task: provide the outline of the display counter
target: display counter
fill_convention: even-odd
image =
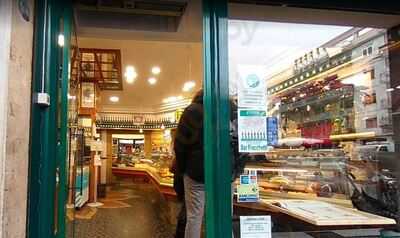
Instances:
[[[290,155],[293,151],[286,151],[278,153],[275,151],[273,156],[264,161],[248,162],[245,168],[245,173],[256,171],[260,194],[260,202],[252,203],[238,203],[234,198],[235,215],[270,215],[277,220],[277,224],[283,224],[288,221],[299,230],[321,230],[337,228],[343,229],[389,227],[396,224],[395,220],[354,209],[350,196],[353,190],[349,184],[348,173],[353,172],[357,175],[354,179],[354,183],[358,186],[374,182],[368,181],[364,168],[365,164],[359,161],[351,161],[339,151],[325,150],[309,152],[296,152],[297,157]],[[117,176],[137,178],[141,178],[154,184],[162,194],[172,197],[176,195],[173,189],[173,174],[169,172],[169,163],[159,159],[151,160],[144,159],[129,166],[123,165],[117,165],[112,168],[113,174]]]
[[[371,212],[365,212],[355,207],[353,195],[358,191],[362,191],[363,196],[370,196],[378,200],[381,195],[387,197],[392,191],[387,191],[380,181],[375,176],[379,166],[376,161],[367,161],[353,160],[340,149],[318,150],[302,150],[276,149],[266,154],[266,159],[248,162],[244,170],[244,174],[256,174],[260,200],[256,203],[240,203],[234,200],[235,216],[264,215],[271,215],[277,224],[281,225],[290,221],[291,226],[296,230],[323,230],[334,229],[375,228],[390,227],[396,225],[396,221],[385,215],[376,215]],[[240,184],[238,179],[235,184]],[[366,203],[371,201],[361,201]]]
[[[137,164],[133,167],[119,167],[113,166],[112,171],[114,176],[125,177],[140,178],[144,179],[153,183],[162,194],[169,196],[176,196],[175,192],[173,188],[173,181],[172,174],[168,172],[160,173],[160,170],[148,164]]]

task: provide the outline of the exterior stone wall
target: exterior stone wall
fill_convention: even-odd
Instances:
[[[12,237],[15,238],[22,238],[26,236],[27,192],[29,153],[30,110],[31,98],[32,64],[33,30],[33,15],[34,5],[33,0],[26,1],[28,7],[29,17],[28,21],[23,18],[18,6],[18,1],[10,0],[0,0],[0,27],[3,35],[3,29],[5,29],[5,34],[0,38],[2,42],[0,46],[0,86],[1,90],[0,109],[0,148],[0,198],[0,238]]]

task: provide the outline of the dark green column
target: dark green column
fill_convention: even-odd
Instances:
[[[228,43],[227,36],[227,1],[203,0],[203,32],[204,64],[204,100],[205,120],[204,124],[205,164],[206,206],[206,230],[207,238],[223,238],[232,236],[231,189],[231,167],[230,148],[229,125],[229,88],[227,47]]]
[[[59,219],[63,214],[56,215],[55,211],[58,206],[58,200],[60,192],[56,198],[56,181],[60,181],[61,176],[57,178],[57,174],[60,174],[59,161],[60,151],[58,147],[62,144],[61,138],[63,133],[60,129],[59,119],[60,105],[60,68],[62,61],[60,58],[60,51],[57,41],[60,30],[60,20],[62,16],[64,4],[71,5],[70,1],[44,0],[37,0],[35,3],[35,28],[32,91],[30,157],[29,165],[28,198],[27,231],[27,237],[34,238],[47,238],[54,237],[58,234],[59,228]],[[45,93],[50,96],[49,105],[46,105],[37,103],[38,93]]]

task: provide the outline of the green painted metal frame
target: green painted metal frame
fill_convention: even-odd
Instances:
[[[229,101],[228,56],[227,58],[228,48],[228,31],[228,2],[224,0],[217,1],[213,0],[203,0],[203,28],[204,88],[204,100],[205,120],[204,124],[205,166],[206,206],[206,237],[211,238],[215,238],[232,237],[231,172],[231,155],[229,129],[230,112]]]
[[[66,204],[68,193],[68,185],[67,181],[68,177],[67,172],[67,163],[68,153],[67,149],[68,141],[67,133],[68,129],[68,100],[69,82],[70,52],[73,16],[72,13],[72,5],[67,2],[64,6],[62,11],[63,24],[64,46],[61,50],[63,51],[62,66],[62,72],[60,80],[60,99],[59,110],[61,110],[60,115],[60,120],[61,124],[59,129],[60,131],[60,135],[58,147],[57,166],[59,169],[60,177],[58,206],[58,231],[55,237],[63,238],[66,234],[65,226],[66,218]]]
[[[65,194],[64,189],[60,189],[59,197],[61,196],[60,201],[55,202],[56,174],[57,166],[59,169],[59,174],[60,188],[65,187],[65,180],[64,175],[65,167],[66,141],[66,128],[62,126],[58,129],[57,118],[57,114],[61,109],[61,120],[66,120],[66,115],[67,109],[63,106],[60,107],[60,98],[61,104],[65,105],[68,75],[67,76],[68,69],[63,68],[64,72],[62,76],[61,85],[60,89],[60,76],[59,72],[61,63],[59,57],[59,48],[57,44],[58,35],[60,30],[60,18],[67,16],[71,19],[71,9],[72,5],[69,1],[43,0],[37,0],[35,3],[35,24],[34,55],[32,89],[30,159],[29,169],[28,196],[27,237],[36,238],[64,237],[65,229],[65,212],[64,207],[58,210],[58,224],[54,224],[55,218],[54,214],[55,208],[65,202]],[[42,67],[44,64],[44,89],[50,96],[50,106],[41,106],[35,103],[35,99],[36,93],[41,91],[42,85]],[[64,20],[64,28],[68,29],[68,22]],[[42,49],[46,50],[45,57],[42,59]],[[65,58],[68,53],[67,51],[62,61],[66,64]],[[54,232],[54,227],[57,225],[58,229],[57,233]],[[45,9],[47,9],[47,20],[45,17]]]

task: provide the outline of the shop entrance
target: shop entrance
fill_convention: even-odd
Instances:
[[[94,4],[89,1],[79,1],[74,5],[76,40],[71,55],[69,102],[69,128],[74,131],[83,131],[82,144],[76,143],[75,136],[71,136],[69,152],[68,170],[69,200],[67,206],[67,237],[173,237],[181,202],[177,200],[173,185],[173,174],[170,170],[174,158],[173,145],[174,137],[181,113],[190,103],[195,93],[202,88],[202,44],[201,3],[178,2],[140,3],[121,6],[118,1]]]
[[[172,237],[178,208],[172,188],[172,175],[168,169],[172,158],[171,142],[181,113],[197,90],[204,87],[205,131],[206,229],[207,237],[230,237],[233,229],[235,237],[240,237],[240,217],[255,215],[270,216],[272,237],[282,235],[297,236],[341,235],[371,228],[393,228],[396,222],[391,216],[361,210],[356,213],[359,218],[364,215],[376,218],[373,223],[338,227],[334,224],[323,224],[287,210],[304,208],[293,202],[293,198],[301,198],[301,203],[343,207],[348,210],[353,206],[351,196],[364,180],[360,179],[364,174],[350,178],[343,171],[349,169],[365,171],[364,157],[371,159],[371,152],[396,152],[398,138],[395,107],[397,98],[396,64],[397,48],[399,18],[395,14],[383,15],[384,9],[371,7],[367,8],[379,12],[378,16],[353,12],[314,10],[311,19],[307,8],[350,9],[344,5],[306,5],[283,6],[260,5],[236,1],[232,3],[204,0],[204,7],[197,1],[181,3],[151,3],[133,4],[117,1],[78,1],[73,18],[71,6],[67,4],[64,9],[53,1],[38,1],[38,9],[51,9],[52,14],[38,11],[44,18],[38,29],[38,42],[45,41],[41,51],[36,52],[46,64],[36,63],[37,72],[34,91],[41,92],[38,103],[33,106],[32,137],[41,139],[32,140],[29,214],[29,231],[32,237]],[[232,164],[237,175],[253,176],[258,192],[255,201],[242,203],[240,189],[250,199],[249,186],[237,187],[231,194]],[[248,86],[264,86],[256,101],[241,102],[244,77]],[[229,127],[230,101],[238,106],[239,111],[231,116],[231,120],[237,116],[238,127]],[[234,153],[240,147],[240,167],[232,163],[232,139],[235,135]],[[381,25],[373,21],[379,16],[386,20]],[[229,134],[230,129],[239,133]]]
[[[43,40],[43,49],[35,54],[45,56],[37,61],[45,61],[44,71],[38,70],[39,79],[49,77],[48,81],[38,81],[39,96],[45,99],[36,110],[38,117],[32,124],[37,130],[31,134],[45,137],[46,145],[40,139],[33,142],[37,149],[32,151],[32,156],[38,159],[31,165],[32,175],[29,230],[32,237],[173,237],[176,229],[177,217],[181,207],[173,187],[173,174],[170,169],[174,158],[173,143],[178,123],[183,110],[190,104],[195,93],[203,87],[203,58],[201,2],[146,1],[133,3],[118,1],[83,1],[62,5],[55,1],[37,1],[38,19],[46,24],[38,24],[38,41]],[[52,131],[42,136],[42,123]],[[36,188],[44,189],[46,193],[37,193]],[[42,69],[38,62],[36,68]]]

